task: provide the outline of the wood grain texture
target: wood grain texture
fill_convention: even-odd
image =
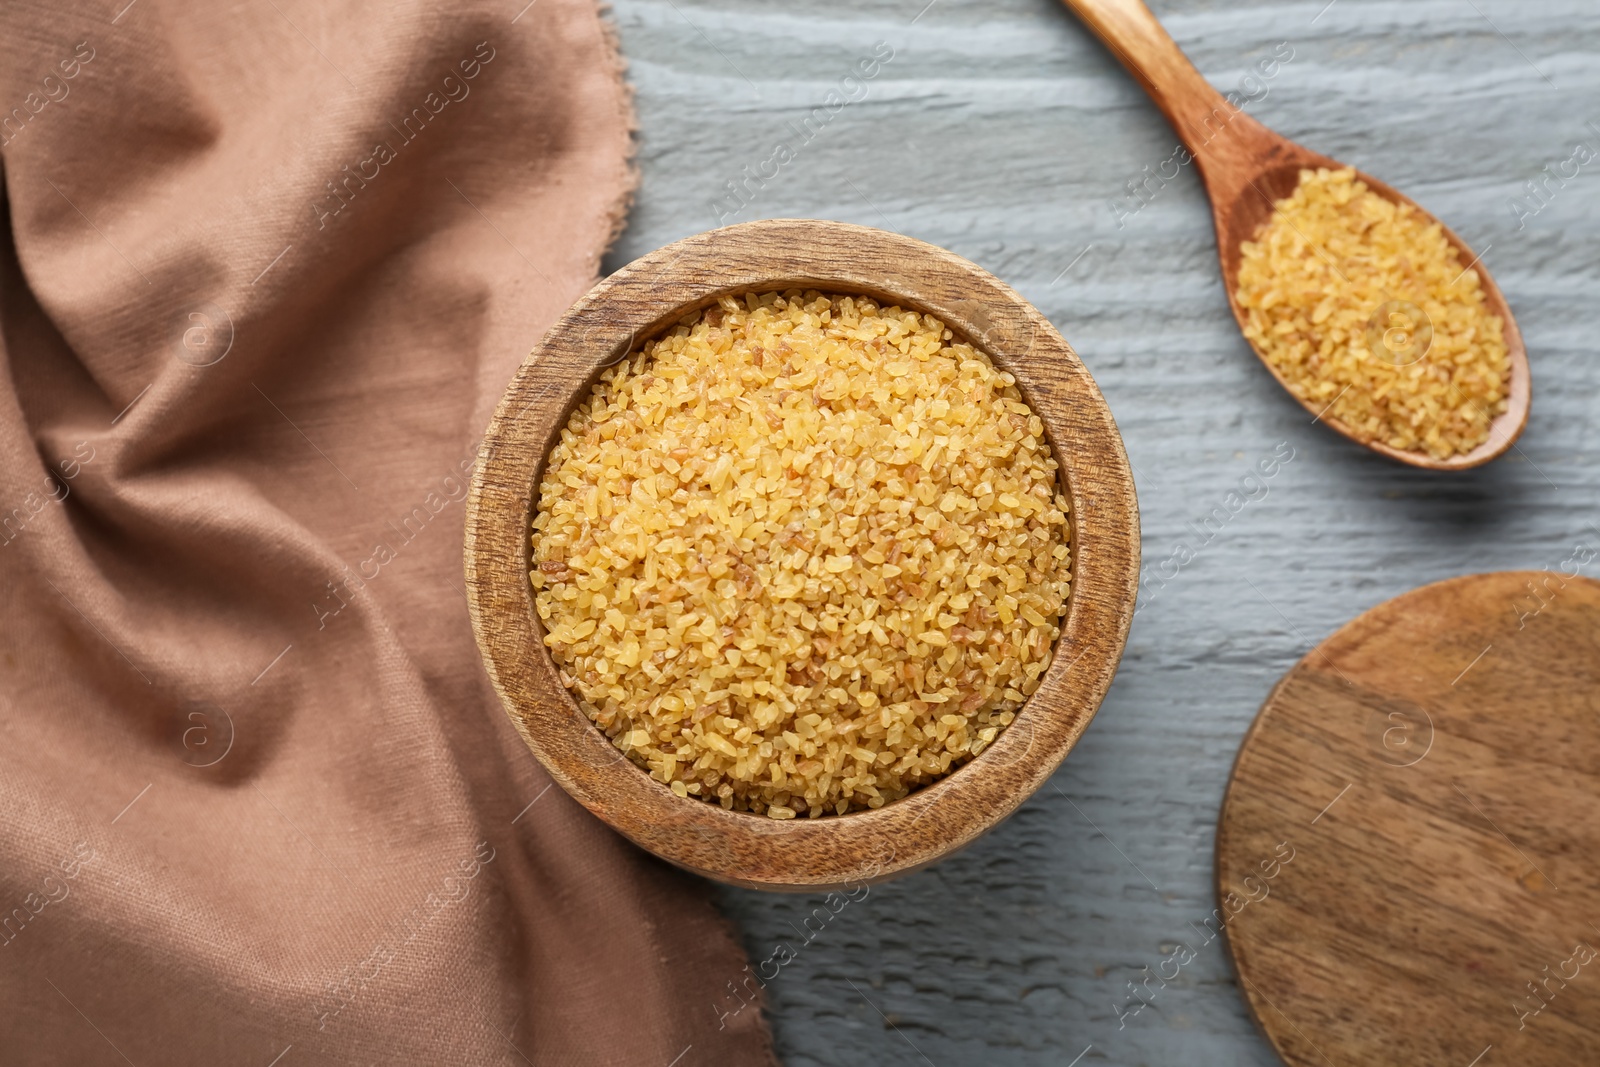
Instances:
[[[1400,1063],[1422,1067],[1457,1067],[1476,1062],[1543,1067],[1600,1062],[1600,814],[1600,582],[1574,576],[1577,558],[1564,572],[1505,572],[1447,580],[1403,595],[1364,613],[1309,652],[1272,692],[1247,737],[1230,782],[1216,840],[1220,915],[1250,1009],[1290,1065]]]
[[[1154,100],[1191,153],[1212,205],[1222,278],[1231,308],[1242,329],[1249,318],[1237,298],[1242,243],[1256,239],[1270,220],[1275,202],[1293,193],[1303,169],[1343,169],[1346,164],[1280,136],[1238,108],[1204,80],[1141,0],[1063,0],[1108,46]],[[1479,256],[1449,226],[1435,219],[1464,266],[1476,265],[1488,312],[1501,318],[1510,372],[1506,410],[1492,420],[1486,440],[1469,451],[1440,459],[1421,451],[1400,450],[1362,435],[1325,408],[1295,396],[1277,367],[1251,343],[1264,367],[1312,416],[1347,438],[1392,459],[1427,470],[1458,471],[1479,466],[1503,455],[1524,431],[1531,402],[1531,378],[1526,349],[1510,307]],[[1359,170],[1356,176],[1384,200],[1413,207],[1424,217],[1432,217],[1411,198]]]
[[[756,0],[614,0],[640,112],[641,192],[610,268],[719,223],[712,204],[746,165],[757,166],[880,39],[895,48],[894,60],[731,220],[819,216],[897,230],[958,252],[1014,286],[1069,338],[1114,410],[1139,486],[1145,581],[1122,667],[1099,713],[1055,776],[1009,820],[942,864],[871,890],[812,936],[801,932],[824,897],[722,891],[754,962],[790,945],[799,952],[765,988],[778,1048],[787,1066],[1044,1067],[1086,1067],[1269,1067],[1282,1062],[1253,1026],[1222,944],[1210,945],[1145,1011],[1118,1026],[1132,982],[1216,908],[1212,856],[1217,814],[1238,744],[1272,686],[1311,646],[1365,609],[1424,583],[1469,572],[1559,566],[1579,541],[1600,546],[1600,366],[1594,359],[1595,308],[1600,305],[1600,175],[1588,168],[1520,229],[1506,202],[1544,167],[1567,158],[1600,96],[1600,14],[1588,0],[1474,0],[1511,43],[1462,0],[1340,0],[1317,19],[1327,0],[1153,0],[1155,13],[1212,85],[1228,91],[1283,41],[1295,54],[1247,110],[1269,126],[1402,187],[1481,251],[1518,315],[1541,388],[1526,433],[1502,460],[1448,479],[1390,462],[1315,425],[1254,360],[1226,303],[1206,193],[1186,167],[1137,211],[1126,186],[1172,155],[1177,138],[1149,98],[1059,0],[941,0],[915,20],[927,0],[815,0],[798,9]],[[1259,460],[1286,443],[1295,457],[1214,534],[1195,532]]]
[[[606,278],[553,325],[513,378],[487,430],[467,501],[465,571],[473,627],[491,680],[523,738],[558,783],[596,815],[644,848],[688,870],[735,885],[791,891],[853,887],[917,870],[961,848],[1008,816],[1050,777],[1091,720],[1111,682],[1127,639],[1138,579],[1138,518],[1132,477],[1111,413],[1080,360],[1045,318],[993,275],[947,251],[896,234],[837,222],[774,220],[738,224],[674,242]],[[1019,389],[1043,422],[1072,510],[1073,585],[1053,660],[1014,722],[984,752],[952,774],[881,808],[838,816],[778,820],[676,795],[616,750],[561,685],[531,594],[529,531],[544,466],[569,417],[602,372],[675,323],[726,296],[794,288],[860,295],[933,314],[1015,376]]]

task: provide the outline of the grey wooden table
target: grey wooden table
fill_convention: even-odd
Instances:
[[[616,0],[615,13],[638,98],[643,188],[610,266],[717,223],[780,215],[832,218],[897,230],[960,252],[1031,298],[1076,348],[1111,402],[1137,475],[1147,573],[1186,541],[1198,555],[1140,606],[1120,673],[1091,730],[1051,782],[998,831],[933,869],[878,888],[830,921],[769,986],[771,1021],[787,1064],[1232,1065],[1277,1063],[1244,1011],[1223,943],[1214,941],[1145,1011],[1118,1019],[1132,981],[1211,911],[1214,823],[1235,750],[1271,684],[1307,649],[1357,613],[1419,584],[1466,572],[1558,566],[1580,542],[1599,547],[1596,327],[1600,258],[1600,159],[1530,198],[1525,184],[1571,159],[1576,144],[1600,151],[1600,8],[1590,0],[1318,0],[1240,4],[1156,0],[1157,15],[1215,86],[1236,89],[1261,60],[1293,52],[1272,77],[1242,84],[1252,113],[1277,130],[1404,188],[1478,248],[1517,312],[1534,367],[1534,415],[1517,451],[1481,471],[1450,477],[1407,470],[1346,443],[1310,421],[1255,362],[1230,316],[1219,279],[1208,204],[1190,169],[1136,201],[1127,188],[1172,155],[1174,134],[1111,57],[1053,0],[855,0],[780,6],[759,0]],[[819,900],[728,891],[722,898],[756,960],[805,939],[796,929]],[[1260,458],[1281,448],[1294,458],[1203,545],[1193,529]],[[843,81],[863,60],[890,54],[870,79]],[[832,89],[846,102],[805,126]],[[745,181],[747,204],[729,197],[727,182]],[[780,141],[794,158],[769,164]]]

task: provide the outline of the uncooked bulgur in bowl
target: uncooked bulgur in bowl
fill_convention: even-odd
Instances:
[[[836,223],[776,219],[709,232],[649,254],[603,281],[554,325],[512,381],[487,432],[469,500],[465,563],[472,620],[489,675],[525,741],[565,791],[635,842],[682,867],[737,885],[804,890],[875,880],[920,867],[964,845],[1014,811],[1062,761],[1103,699],[1126,639],[1138,573],[1138,513],[1120,436],[1091,377],[1046,319],[998,280],[953,254],[894,234]]]
[[[793,290],[726,295],[609,369],[570,417],[544,471],[532,533],[534,602],[562,681],[617,748],[676,793],[778,818],[816,817],[884,806],[953,771],[994,742],[1049,667],[1070,585],[1070,512],[1042,426],[1008,374],[930,315],[856,296]]]

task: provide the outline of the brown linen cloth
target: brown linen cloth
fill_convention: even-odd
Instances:
[[[8,237],[0,254],[0,784],[0,1062],[8,1065],[613,1064],[678,1066],[774,1063],[758,1008],[728,994],[746,961],[701,886],[625,844],[551,784],[513,732],[486,681],[470,634],[461,578],[462,495],[480,433],[504,383],[545,326],[589,286],[630,194],[631,106],[613,39],[589,0],[356,3],[303,0],[99,0],[0,8],[0,119]]]

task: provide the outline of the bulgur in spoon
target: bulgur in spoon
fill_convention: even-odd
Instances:
[[[1212,201],[1222,275],[1235,317],[1268,371],[1319,421],[1380,454],[1426,470],[1461,470],[1484,464],[1510,449],[1526,424],[1532,388],[1525,346],[1503,295],[1471,249],[1448,228],[1390,186],[1282,137],[1254,120],[1205,81],[1140,0],[1063,0],[1116,55],[1152,97],[1188,147]]]

